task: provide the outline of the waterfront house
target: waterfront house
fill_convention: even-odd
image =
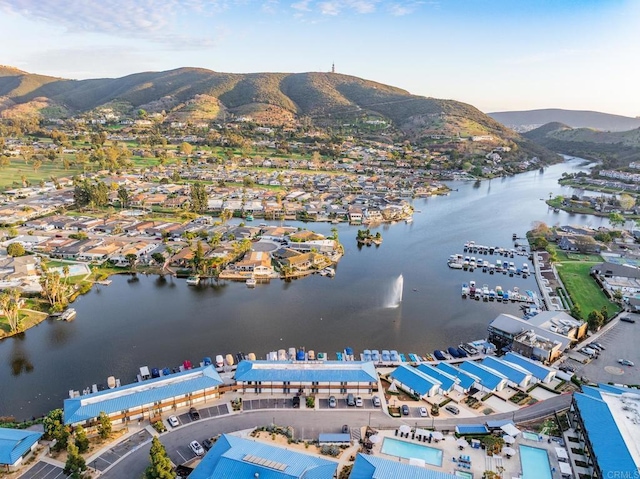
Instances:
[[[362,224],[363,217],[363,213],[362,208],[355,206],[350,206],[348,211],[349,223],[352,224],[357,225]]]
[[[439,362],[435,368],[451,377],[456,378],[456,382],[454,384],[454,390],[465,394],[469,392],[476,382],[477,378],[467,373],[452,365],[445,362]]]
[[[515,364],[530,372],[533,378],[540,382],[548,384],[556,377],[556,370],[544,365],[540,362],[529,359],[521,355],[509,351],[502,359],[507,362]]]
[[[283,448],[264,443],[227,434],[223,434],[217,440],[211,449],[190,474],[189,479],[246,478],[294,479],[332,479],[336,473],[338,463],[312,455]]]
[[[253,276],[268,276],[273,275],[274,271],[271,265],[271,257],[268,252],[260,252],[252,251],[244,258],[235,264],[236,270],[241,271],[251,272]]]
[[[443,395],[452,391],[454,387],[459,381],[455,375],[451,375],[431,365],[424,363],[417,365],[416,369],[430,377],[436,382],[440,382],[438,393]]]
[[[479,390],[486,392],[502,391],[507,385],[507,378],[502,374],[477,362],[471,361],[464,361],[458,366],[461,370],[477,378],[475,385]]]
[[[532,382],[533,378],[530,372],[513,363],[510,363],[499,358],[488,356],[481,361],[481,364],[505,376],[508,381],[508,385],[512,387],[527,388]]]
[[[8,472],[13,471],[23,464],[30,454],[36,449],[39,439],[42,437],[43,433],[37,431],[8,428],[0,428],[0,466],[5,466]]]
[[[64,423],[73,426],[80,424],[89,426],[97,419],[101,412],[106,413],[111,419],[114,425],[125,424],[130,420],[145,419],[152,419],[161,416],[163,412],[172,411],[179,407],[190,406],[219,398],[218,388],[223,382],[214,366],[210,365],[123,386],[74,397],[64,400]]]
[[[418,369],[406,364],[402,364],[389,374],[389,378],[393,379],[397,386],[411,394],[421,398],[425,398],[436,395],[440,389],[441,383],[436,379]]]
[[[256,393],[278,393],[291,394],[303,390],[306,394],[327,393],[341,394],[354,393],[371,393],[378,390],[378,376],[372,362],[350,361],[301,362],[295,361],[252,361],[244,360],[239,363],[235,375],[235,379],[239,387],[238,391]]]

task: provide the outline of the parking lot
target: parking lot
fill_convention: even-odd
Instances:
[[[200,408],[196,408],[200,415],[200,419],[204,419],[229,414],[229,409],[227,404],[220,404],[222,405]],[[181,424],[187,424],[194,421],[187,412],[178,416],[177,416]]]
[[[356,406],[348,406],[346,399],[336,398],[336,409],[356,409]],[[373,404],[372,398],[363,398],[363,406],[357,408],[358,410],[363,409],[378,409]],[[316,401],[318,401],[318,407],[321,409],[330,409],[329,404],[329,398],[321,398]]]
[[[143,443],[151,439],[151,435],[146,430],[142,430],[135,434],[129,437],[112,448],[102,454],[96,460],[91,462],[88,466],[103,471],[123,456],[136,449]]]
[[[292,398],[270,398],[266,399],[245,400],[242,404],[243,410],[247,411],[261,409],[282,409],[293,408],[293,402]]]
[[[39,461],[30,469],[27,472],[20,476],[21,479],[60,479],[67,478],[63,471],[63,468],[41,461]]]
[[[568,360],[564,363],[575,367],[575,374],[579,377],[583,377],[590,381],[598,383],[608,383],[640,384],[640,349],[637,344],[637,336],[640,332],[640,315],[629,315],[638,321],[634,323],[620,322],[594,340],[606,348],[597,358],[592,360],[587,364],[583,364],[573,359]],[[619,359],[625,359],[633,362],[635,366],[625,366],[618,363]],[[588,359],[581,353],[573,352],[572,357],[580,359]]]

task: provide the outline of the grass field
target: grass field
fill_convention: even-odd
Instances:
[[[586,320],[590,312],[594,310],[600,311],[603,306],[606,307],[610,317],[620,310],[619,306],[611,302],[602,291],[595,281],[590,275],[590,268],[598,262],[576,261],[567,261],[556,263],[558,274],[574,303],[580,306],[582,317]]]
[[[11,159],[10,165],[0,168],[0,189],[9,189],[15,187],[22,187],[22,176],[33,186],[38,186],[40,181],[50,181],[51,177],[60,178],[65,177],[69,178],[76,174],[81,173],[81,169],[77,167],[71,166],[70,170],[65,170],[61,161],[51,162],[46,160],[42,162],[42,165],[36,172],[30,164],[25,164],[24,160],[20,159]]]

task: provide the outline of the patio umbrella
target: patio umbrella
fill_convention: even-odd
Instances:
[[[436,440],[442,440],[444,439],[444,435],[440,432],[438,431],[434,431],[432,434],[433,439]]]
[[[512,444],[515,442],[515,438],[509,435],[505,435],[504,437],[503,435],[503,439],[506,444]]]
[[[506,447],[502,449],[502,451],[503,453],[508,456],[512,456],[516,454],[516,450],[514,448],[508,447]]]
[[[459,438],[456,442],[456,443],[460,448],[464,448],[470,445],[469,444],[464,438]]]
[[[399,427],[399,431],[402,433],[408,433],[411,431],[411,427],[408,425],[404,424]]]
[[[382,438],[378,435],[373,435],[369,437],[369,441],[374,444],[376,444],[380,442]]]

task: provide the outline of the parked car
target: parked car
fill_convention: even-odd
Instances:
[[[346,424],[342,426],[342,433],[346,434],[350,432],[349,430],[349,426]]]
[[[630,366],[630,367],[634,366],[634,363],[632,361],[625,359],[619,359],[618,362],[622,365],[626,366]]]
[[[300,397],[298,396],[294,396],[293,399],[293,405],[292,403],[293,408],[299,408],[300,406]]]
[[[329,397],[329,407],[332,408],[336,408],[337,406],[337,401],[335,397],[333,395]]]
[[[585,347],[587,347],[594,350],[598,352],[601,352],[603,349],[597,344],[599,343],[592,342]]]
[[[423,417],[428,417],[427,409],[425,407],[421,407],[419,410],[420,416]]]
[[[356,396],[355,403],[356,407],[363,407],[363,401],[362,397],[358,396],[357,398]]]
[[[595,346],[601,350],[603,351],[607,349],[600,343],[598,342],[592,342],[591,345]]]
[[[381,401],[379,397],[377,396],[373,396],[372,400],[374,408],[375,407],[380,407],[381,405]]]
[[[620,322],[621,321],[629,323],[634,323],[636,322],[635,319],[627,317],[628,316],[621,316],[620,318]]]
[[[174,415],[170,416],[169,416],[168,420],[167,420],[170,426],[174,427],[178,427],[180,424],[178,418]]]
[[[459,414],[459,410],[456,406],[450,405],[446,405],[445,408],[446,410],[455,415],[457,415]]]
[[[204,455],[205,452],[203,448],[198,441],[191,441],[189,445],[190,448],[195,455],[200,456]]]
[[[350,392],[347,396],[347,400],[346,401],[348,406],[355,406],[356,404],[354,395],[351,393]]]
[[[203,448],[207,451],[211,449],[213,446],[213,442],[211,439],[207,438],[208,439],[203,440],[202,444]]]
[[[189,416],[190,416],[192,420],[199,420],[200,418],[199,412],[198,411],[195,407],[191,407],[189,411]]]
[[[409,414],[409,407],[406,405],[402,405],[401,410],[403,415],[408,416]]]

